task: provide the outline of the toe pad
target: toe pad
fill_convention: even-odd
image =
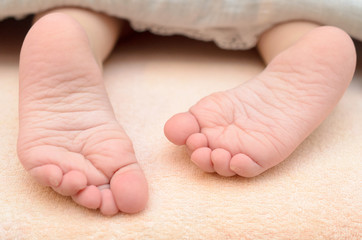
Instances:
[[[175,115],[166,122],[164,130],[165,136],[173,143],[177,145],[182,145],[186,144],[186,141],[189,136],[194,133],[199,133],[200,129],[199,125],[196,119],[191,113],[187,112],[185,113],[180,113]]]

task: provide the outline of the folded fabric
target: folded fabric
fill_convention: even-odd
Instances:
[[[89,0],[1,0],[0,5],[0,19],[11,17],[20,17],[52,8],[63,6],[75,6],[88,8],[129,20],[133,28],[138,31],[144,31],[148,30],[156,34],[167,35],[181,34],[195,39],[207,41],[214,41],[219,47],[227,49],[247,49],[255,46],[259,35],[267,29],[276,24],[287,21],[300,20],[309,20],[325,25],[333,25],[341,28],[357,39],[362,40],[362,16],[362,0],[349,0],[345,1],[337,0],[258,0],[130,0],[126,1],[112,0],[103,1]]]

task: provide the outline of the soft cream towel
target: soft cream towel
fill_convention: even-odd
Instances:
[[[48,188],[39,186],[22,167],[16,156],[18,84],[17,75],[18,53],[22,36],[15,37],[8,35],[19,26],[10,26],[6,29],[0,23],[0,136],[0,239],[142,239],[203,239],[207,240],[242,239],[361,239],[362,201],[361,185],[362,175],[362,65],[358,66],[358,72],[349,89],[330,117],[283,163],[255,178],[247,179],[239,177],[227,178],[204,173],[191,163],[183,147],[177,147],[168,142],[163,134],[163,123],[175,113],[186,110],[200,98],[212,92],[233,87],[251,78],[264,68],[255,51],[241,52],[220,50],[213,45],[175,37],[164,38],[147,35],[135,36],[118,47],[105,65],[105,76],[107,88],[118,119],[133,140],[138,159],[149,181],[150,191],[150,200],[146,210],[136,215],[119,214],[111,218],[102,216],[99,212],[85,209],[77,205],[69,198],[60,196]],[[362,48],[360,44],[359,51],[361,56]]]

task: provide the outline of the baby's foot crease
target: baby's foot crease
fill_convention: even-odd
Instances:
[[[240,86],[223,92],[214,93],[200,100],[197,104],[190,108],[189,112],[177,114],[167,121],[164,128],[166,137],[175,144],[180,145],[186,144],[191,156],[191,161],[205,172],[215,172],[223,176],[232,176],[236,174],[245,177],[253,177],[276,165],[287,158],[304,139],[326,118],[343,94],[353,76],[356,60],[354,45],[349,36],[337,28],[329,27],[321,27],[313,30],[306,35],[294,45],[277,56],[260,75]]]
[[[104,215],[112,215],[120,211],[128,213],[139,212],[145,208],[148,197],[148,189],[146,180],[134,154],[132,143],[122,128],[116,120],[103,83],[101,70],[93,56],[87,35],[77,21],[67,15],[59,13],[53,13],[41,18],[30,30],[23,44],[20,60],[20,82],[19,117],[20,123],[18,145],[18,153],[19,159],[24,166],[37,181],[46,186],[50,186],[57,192],[65,196],[71,196],[75,202],[87,208],[100,210]]]

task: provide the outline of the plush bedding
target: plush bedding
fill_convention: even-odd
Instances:
[[[248,49],[256,45],[259,35],[267,29],[276,24],[287,21],[300,20],[306,20],[315,22],[325,25],[332,25],[342,28],[355,38],[362,40],[362,33],[361,29],[362,23],[362,2],[358,0],[349,0],[345,1],[339,0],[261,0],[126,0],[46,0],[1,0],[0,5],[0,19],[8,17],[21,17],[56,7],[67,6],[77,6],[91,9],[129,20],[134,29],[140,31],[150,30],[154,33],[165,35],[181,34],[196,39],[207,41],[214,41],[219,47],[229,49]]]

